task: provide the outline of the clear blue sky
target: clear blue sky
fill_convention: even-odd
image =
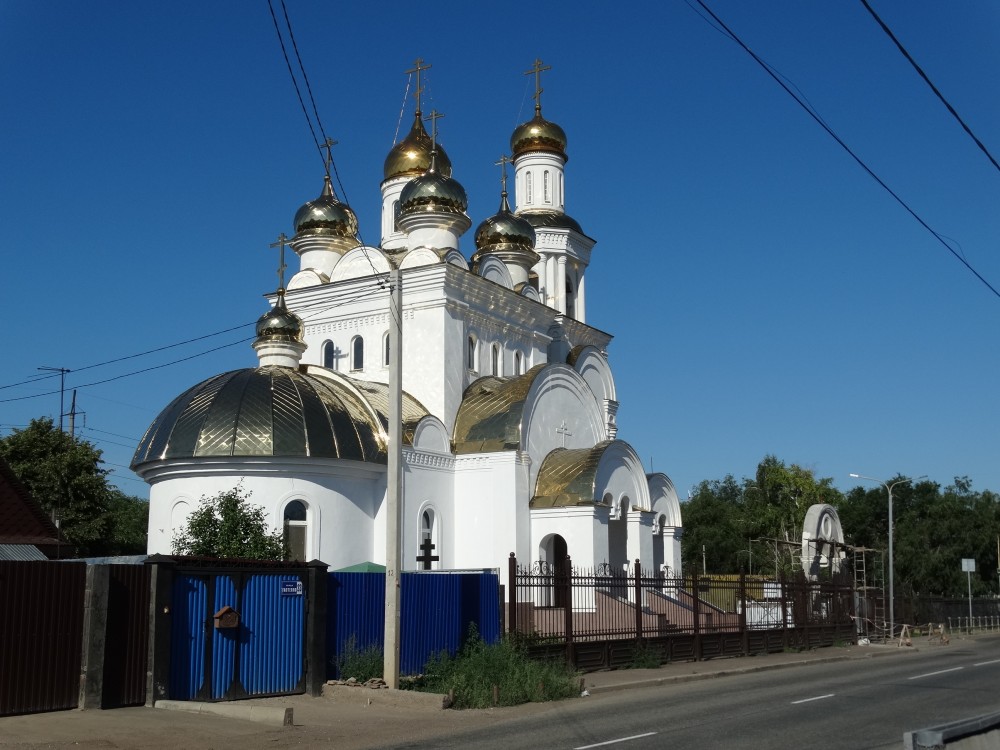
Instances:
[[[977,489],[1000,490],[997,321],[1000,302],[845,154],[754,61],[685,2],[484,4],[344,3],[288,0],[289,11],[326,132],[339,141],[335,161],[366,242],[377,243],[381,165],[397,131],[408,69],[419,55],[429,62],[425,108],[445,112],[439,135],[467,192],[474,225],[497,209],[497,161],[514,127],[532,114],[525,72],[537,56],[553,68],[544,78],[543,112],[568,133],[567,209],[598,242],[588,274],[588,322],[615,335],[610,351],[618,385],[620,433],[655,470],[670,474],[682,497],[701,479],[751,475],[765,453],[808,467],[848,489],[850,471],[886,478],[898,472],[946,483],[967,474]],[[79,368],[256,321],[276,283],[271,243],[321,187],[322,166],[294,94],[265,0],[147,3],[6,0],[0,4],[0,233],[8,336],[0,386],[35,378],[38,366],[67,367],[67,405],[70,389],[251,337],[250,327],[153,355],[89,370]],[[1000,176],[859,4],[711,0],[710,6],[745,42],[797,87],[828,123],[877,173],[992,284],[1000,288]],[[1000,159],[1000,7],[993,2],[870,1],[984,143]],[[257,363],[247,342],[175,365],[78,391],[78,408],[86,413],[84,436],[101,447],[120,487],[144,496],[147,488],[126,469],[135,443],[162,407],[185,388],[216,373]],[[58,394],[0,403],[0,434],[39,415],[58,417]],[[0,389],[0,400],[59,391],[55,379]]]

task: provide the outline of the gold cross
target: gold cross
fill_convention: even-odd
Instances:
[[[328,177],[330,173],[330,167],[332,164],[332,147],[340,142],[327,137],[326,141],[318,147],[321,151],[326,150],[326,155],[324,159],[325,170]]]
[[[502,192],[505,196],[507,193],[506,184],[507,178],[506,165],[513,163],[512,159],[505,154],[504,154],[499,158],[501,159],[493,164],[501,167],[501,174]]]
[[[432,110],[430,114],[424,119],[430,121],[431,123],[432,152],[436,150],[437,124],[437,120],[444,117],[445,115],[434,110]]]
[[[277,273],[279,280],[279,287],[277,291],[278,294],[284,294],[284,272],[287,267],[284,260],[284,252],[285,246],[288,242],[288,239],[284,233],[280,233],[277,240],[269,245],[270,248],[279,247],[279,263]]]
[[[421,72],[430,69],[433,65],[423,65],[423,59],[418,57],[414,64],[414,68],[406,71],[407,74],[416,74],[416,85],[414,95],[416,102],[416,112],[418,116],[421,112],[421,95],[423,92],[423,88],[421,85]]]
[[[541,72],[551,70],[551,66],[544,66],[541,60],[537,58],[536,59],[531,70],[524,72],[525,76],[534,74],[535,78],[535,93],[533,97],[536,103],[535,106],[536,114],[540,114],[541,108],[541,95],[543,91],[541,84]]]

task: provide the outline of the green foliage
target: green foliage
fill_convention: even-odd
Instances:
[[[108,471],[102,467],[101,451],[85,440],[72,436],[58,429],[50,418],[39,418],[31,421],[27,428],[13,432],[0,440],[0,453],[45,512],[58,519],[62,534],[80,556],[99,556],[145,552],[148,512],[148,503],[142,499],[126,495],[107,482]]]
[[[445,653],[428,661],[421,690],[445,694],[453,691],[455,708],[487,708],[494,705],[494,685],[497,689],[498,705],[506,706],[566,698],[577,694],[579,676],[565,664],[532,661],[516,639],[506,637],[496,644],[487,645],[474,633],[456,657],[450,657]]]
[[[628,669],[650,669],[660,667],[662,663],[661,654],[661,650],[643,640],[638,640],[634,645],[630,661],[626,667]]]
[[[357,648],[355,638],[352,634],[345,644],[341,655],[338,659],[338,671],[341,679],[353,678],[359,682],[365,682],[370,679],[383,677],[384,661],[384,654],[382,649],[373,645],[361,650]]]
[[[281,560],[286,555],[281,531],[271,531],[265,518],[263,508],[249,503],[250,493],[238,486],[231,490],[222,492],[212,496],[203,496],[197,509],[189,516],[185,528],[177,532],[173,540],[173,550],[175,554],[196,556],[237,558],[261,560]]]

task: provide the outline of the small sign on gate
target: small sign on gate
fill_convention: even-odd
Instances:
[[[281,596],[302,596],[304,592],[302,580],[296,579],[294,580],[281,580]]]

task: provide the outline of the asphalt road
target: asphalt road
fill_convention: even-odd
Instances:
[[[545,748],[635,750],[650,748],[835,748],[842,750],[869,748],[901,748],[903,732],[1000,710],[1000,638],[963,642],[905,657],[807,665],[783,671],[729,676],[705,681],[617,692],[558,703],[539,715],[512,719],[490,728],[390,746],[395,750],[433,748]]]

